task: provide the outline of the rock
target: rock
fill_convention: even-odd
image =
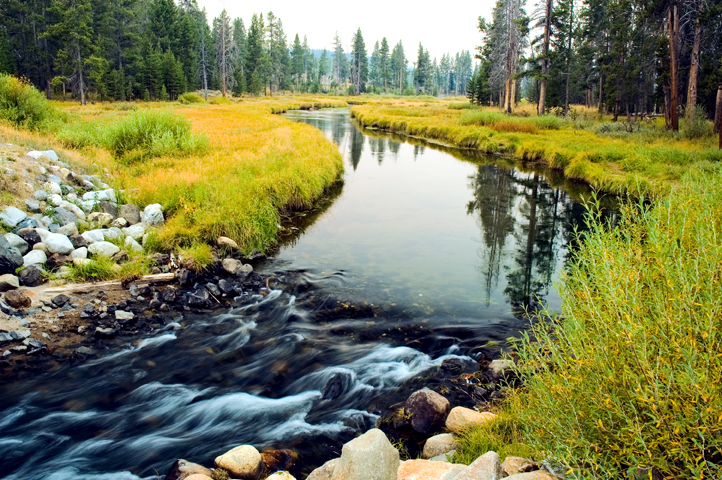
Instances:
[[[22,221],[27,218],[27,214],[23,212],[15,207],[10,206],[0,213],[0,222],[10,228],[14,228]]]
[[[40,285],[44,283],[43,270],[36,265],[32,265],[24,268],[20,271],[18,275],[20,284],[27,287],[35,287]]]
[[[35,213],[40,213],[41,211],[40,203],[38,200],[34,199],[29,199],[24,202],[28,211]]]
[[[331,480],[335,467],[339,460],[338,458],[326,462],[322,466],[317,468],[310,473],[306,480]]]
[[[23,257],[18,249],[12,246],[8,241],[4,235],[0,235],[0,274],[10,273],[14,274],[17,268],[23,265]]]
[[[62,279],[69,278],[72,274],[72,270],[71,268],[67,266],[63,266],[55,273],[56,277]]]
[[[128,226],[129,225],[126,219],[125,219],[121,217],[117,218],[111,222],[110,226],[113,227],[121,228],[122,229]]]
[[[111,337],[115,335],[116,331],[114,328],[108,327],[107,328],[101,327],[97,327],[95,331],[96,336],[107,337]]]
[[[228,281],[224,279],[221,279],[218,283],[218,287],[221,292],[226,295],[227,295],[234,292],[235,290],[235,285]]]
[[[222,262],[222,268],[228,273],[232,275],[237,275],[242,270],[243,266],[242,262],[236,259],[232,258],[225,258]]]
[[[161,266],[167,265],[169,264],[171,259],[169,254],[155,253],[151,255],[150,254],[150,258],[156,265]]]
[[[188,295],[188,305],[194,307],[200,307],[204,306],[209,299],[209,292],[205,288],[201,288]]]
[[[137,224],[129,227],[124,228],[120,231],[127,236],[132,238],[137,241],[141,239],[145,233],[145,228],[141,224]]]
[[[492,375],[495,380],[497,380],[504,376],[507,372],[511,372],[513,368],[513,361],[506,359],[495,359],[488,365],[488,369]]]
[[[95,229],[97,230],[92,230],[86,231],[81,234],[82,238],[87,242],[87,246],[97,242],[102,242],[105,240],[105,236],[101,230]]]
[[[50,253],[52,254],[56,253],[66,255],[71,253],[75,249],[73,245],[70,241],[67,236],[61,234],[55,233],[50,233],[44,238],[43,242]]]
[[[284,471],[279,471],[267,477],[266,480],[295,480],[297,479],[288,472]]]
[[[503,476],[500,459],[496,452],[490,451],[479,457],[473,462],[462,472],[454,480],[500,480]]]
[[[202,474],[193,474],[183,478],[185,478],[185,480],[212,480],[214,479],[210,476]]]
[[[425,460],[448,452],[457,448],[457,443],[456,438],[453,434],[446,433],[442,434],[436,435],[427,440],[424,446],[422,456]]]
[[[236,242],[229,238],[224,236],[222,236],[217,239],[216,243],[217,247],[222,248],[224,248],[232,250],[238,250],[239,248]]]
[[[27,153],[27,155],[37,160],[42,157],[44,157],[51,161],[55,162],[59,161],[58,155],[52,150],[40,151],[36,151],[34,150]]]
[[[122,250],[116,253],[117,254],[112,255],[111,260],[119,264],[127,263],[130,259],[128,252]]]
[[[63,207],[58,207],[54,209],[53,216],[55,218],[59,221],[60,225],[66,225],[70,223],[78,223],[79,219],[76,215],[67,209]]]
[[[78,233],[78,229],[76,223],[69,223],[57,229],[55,232],[56,233],[69,237],[72,235],[77,235]]]
[[[49,257],[45,263],[46,267],[50,270],[53,271],[67,264],[72,262],[74,260],[70,256],[57,254],[54,254]]]
[[[18,236],[19,236],[27,243],[29,247],[31,247],[36,244],[42,242],[40,235],[33,229],[23,229],[18,232]]]
[[[121,230],[115,227],[112,227],[108,229],[103,229],[101,230],[106,240],[118,240],[123,239],[124,235]]]
[[[30,248],[28,243],[20,236],[13,233],[5,233],[5,238],[10,245],[12,247],[16,248],[20,253],[22,255],[26,254]]]
[[[73,193],[68,193],[65,197],[67,202],[71,202],[72,203],[77,201],[78,199],[77,194]]]
[[[249,445],[242,445],[231,450],[220,456],[215,459],[215,464],[217,468],[221,468],[229,472],[230,477],[245,480],[258,480],[263,472],[263,466],[260,453],[253,447]]]
[[[25,330],[20,330],[16,329],[9,332],[11,337],[15,340],[23,340],[31,336],[31,331],[29,330],[23,329]]]
[[[118,214],[121,217],[127,220],[128,224],[133,225],[141,222],[140,209],[136,205],[132,204],[125,204],[120,207]]]
[[[107,257],[111,257],[120,251],[120,248],[113,244],[109,242],[103,241],[99,241],[91,244],[88,248],[89,253],[93,255]]]
[[[48,252],[47,248],[44,243],[40,242],[42,243],[38,243],[33,246],[33,250],[36,250],[41,251],[47,255],[45,256],[47,256],[49,252]]]
[[[168,303],[172,303],[176,301],[177,297],[177,293],[175,289],[173,288],[166,288],[162,293],[162,298],[164,302]]]
[[[116,197],[114,189],[106,189],[104,190],[87,192],[83,196],[83,201],[93,201],[98,202],[107,201],[116,202]]]
[[[446,420],[446,426],[448,430],[454,433],[461,433],[465,430],[473,426],[482,425],[488,423],[496,418],[495,414],[487,412],[482,413],[463,407],[455,407],[450,412]]]
[[[0,276],[0,292],[4,292],[16,289],[20,286],[19,282],[19,278],[14,275],[10,274],[5,274]]]
[[[141,216],[141,220],[151,226],[155,226],[160,225],[164,223],[164,218],[161,205],[159,204],[152,204],[147,206],[146,206]]]
[[[24,289],[17,289],[8,291],[4,294],[5,302],[10,306],[15,309],[26,308],[30,307],[31,303],[31,299],[26,293]]]
[[[58,195],[62,194],[62,190],[59,184],[56,183],[51,181],[48,181],[43,184],[43,189],[48,192],[52,195]]]
[[[44,264],[47,260],[47,255],[42,250],[38,249],[34,249],[28,253],[23,257],[23,264],[26,268],[32,265],[40,265]],[[43,244],[36,244],[35,247],[39,245],[45,245]]]
[[[209,469],[198,464],[179,459],[173,464],[166,475],[165,480],[188,480],[188,477],[195,475],[201,475],[209,477],[212,477],[212,471]]]
[[[394,448],[381,430],[373,428],[357,438],[345,444],[342,449],[342,454],[334,469],[332,480],[396,480],[400,462],[398,450]]]
[[[124,244],[125,248],[129,251],[136,253],[141,253],[143,252],[143,248],[136,240],[129,236],[125,238]]]
[[[60,206],[63,201],[62,197],[58,194],[53,193],[48,196],[48,203],[55,207],[60,207]]]
[[[452,459],[453,459],[456,452],[456,450],[455,449],[448,452],[429,458],[430,461],[445,462],[451,463]]]
[[[108,227],[114,219],[112,215],[102,212],[94,212],[87,215],[87,220],[92,223],[99,225],[103,227]]]
[[[245,278],[253,272],[253,267],[249,264],[244,264],[241,269],[238,273],[238,275]]]
[[[502,471],[508,476],[538,470],[540,469],[540,465],[525,458],[519,457],[507,456],[502,464]]]
[[[62,191],[62,180],[59,176],[52,174],[48,174],[47,177],[49,181],[60,186],[61,186],[61,193]]]
[[[424,434],[434,432],[443,426],[451,407],[447,399],[441,395],[427,388],[425,388],[413,393],[406,401],[404,407],[405,414],[410,417],[412,427],[418,432]]]
[[[88,249],[85,247],[80,247],[82,248],[78,248],[72,252],[71,251],[70,258],[73,260],[77,258],[84,259],[88,258]]]
[[[72,260],[73,265],[80,267],[92,264],[92,260],[85,258],[76,258]]]
[[[80,235],[76,234],[74,235],[69,235],[68,237],[71,242],[76,249],[83,248],[87,247],[88,244],[84,237]]]
[[[35,200],[39,201],[46,201],[48,197],[48,193],[43,190],[39,190],[34,192],[34,196]]]
[[[284,471],[290,469],[298,459],[298,455],[294,451],[285,449],[275,450],[266,451],[261,453],[261,458],[267,472]]]
[[[548,472],[542,470],[538,470],[538,471],[516,474],[506,477],[505,480],[557,480],[557,478]]]
[[[410,460],[402,462],[398,470],[397,475],[397,480],[440,480],[446,477],[451,472],[457,472],[465,470],[467,466],[441,462],[436,462],[428,460]]]
[[[62,307],[71,301],[70,297],[66,296],[68,295],[61,294],[52,298],[51,301],[52,305],[56,307],[56,308],[60,308]]]
[[[106,214],[111,215],[114,220],[118,215],[118,211],[117,208],[115,204],[108,201],[100,201],[99,206],[102,212]]]
[[[27,228],[37,228],[39,227],[39,223],[37,219],[30,217],[28,217],[22,221],[18,224],[13,232],[14,233],[18,234],[20,230]]]

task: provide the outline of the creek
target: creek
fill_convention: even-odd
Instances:
[[[95,359],[26,380],[4,384],[0,401],[0,454],[5,478],[16,480],[105,479],[120,480],[163,476],[176,457],[211,466],[214,457],[242,443],[260,448],[291,448],[302,457],[292,472],[300,478],[325,461],[339,455],[342,444],[372,426],[389,406],[402,401],[418,387],[443,385],[451,373],[474,372],[481,347],[503,344],[529,326],[524,311],[543,304],[558,310],[561,301],[554,285],[568,260],[574,227],[582,221],[583,209],[577,200],[583,189],[547,172],[521,169],[500,158],[477,156],[415,140],[358,130],[346,109],[286,113],[287,118],[316,126],[342,150],[345,166],[344,181],[316,208],[292,218],[277,253],[259,268],[261,273],[271,276],[269,296],[250,295],[228,312],[186,313],[181,321],[146,338],[120,342]],[[473,398],[451,394],[452,404],[473,405]]]

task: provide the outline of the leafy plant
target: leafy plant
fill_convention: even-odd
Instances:
[[[63,115],[51,104],[46,99],[42,93],[29,83],[6,74],[0,74],[0,120],[8,122],[18,127],[34,130],[48,130],[55,126],[62,121]]]

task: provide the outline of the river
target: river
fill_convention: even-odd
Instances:
[[[260,448],[292,448],[302,456],[293,473],[302,477],[320,463],[339,455],[342,444],[372,426],[389,405],[402,401],[417,388],[444,383],[449,365],[458,371],[474,371],[480,349],[494,341],[499,346],[528,326],[524,311],[543,304],[557,310],[561,301],[554,285],[568,258],[573,229],[581,221],[583,209],[578,202],[579,189],[546,172],[520,169],[499,158],[479,157],[417,141],[357,129],[345,109],[287,113],[288,118],[314,125],[339,146],[345,161],[344,182],[317,208],[295,218],[276,254],[259,269],[272,277],[270,296],[251,295],[230,311],[188,316],[148,338],[124,344],[89,362],[4,386],[0,400],[0,454],[5,479],[29,480],[157,478],[179,457],[210,466],[215,456],[244,442]],[[453,393],[452,403],[473,403],[471,399]]]

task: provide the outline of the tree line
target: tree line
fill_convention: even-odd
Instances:
[[[346,52],[338,32],[333,41],[333,51],[313,51],[305,36],[296,35],[291,42],[285,34],[282,21],[272,13],[254,14],[248,27],[240,18],[232,19],[225,10],[209,23],[205,9],[200,9],[195,0],[118,0],[110,2],[98,0],[0,0],[0,72],[26,78],[50,98],[54,94],[70,95],[85,103],[88,96],[101,100],[176,100],[183,92],[217,90],[223,95],[244,93],[273,95],[281,91],[301,92],[431,94],[464,94],[473,69],[470,51],[463,51],[454,55],[444,54],[438,63],[420,44],[416,62],[409,62],[401,42],[391,47],[386,38],[376,42],[369,57],[360,28],[352,37],[350,52]]]
[[[722,104],[722,0],[539,0],[532,14],[528,15],[521,0],[497,0],[490,23],[480,17],[478,26],[484,38],[476,56],[481,60],[468,87],[468,95],[474,103],[498,105],[510,113],[519,99],[524,98],[536,104],[540,115],[556,108],[567,115],[571,104],[581,104],[620,116],[663,114],[670,129],[677,130],[680,113],[690,118],[697,112],[716,117],[718,129]]]

